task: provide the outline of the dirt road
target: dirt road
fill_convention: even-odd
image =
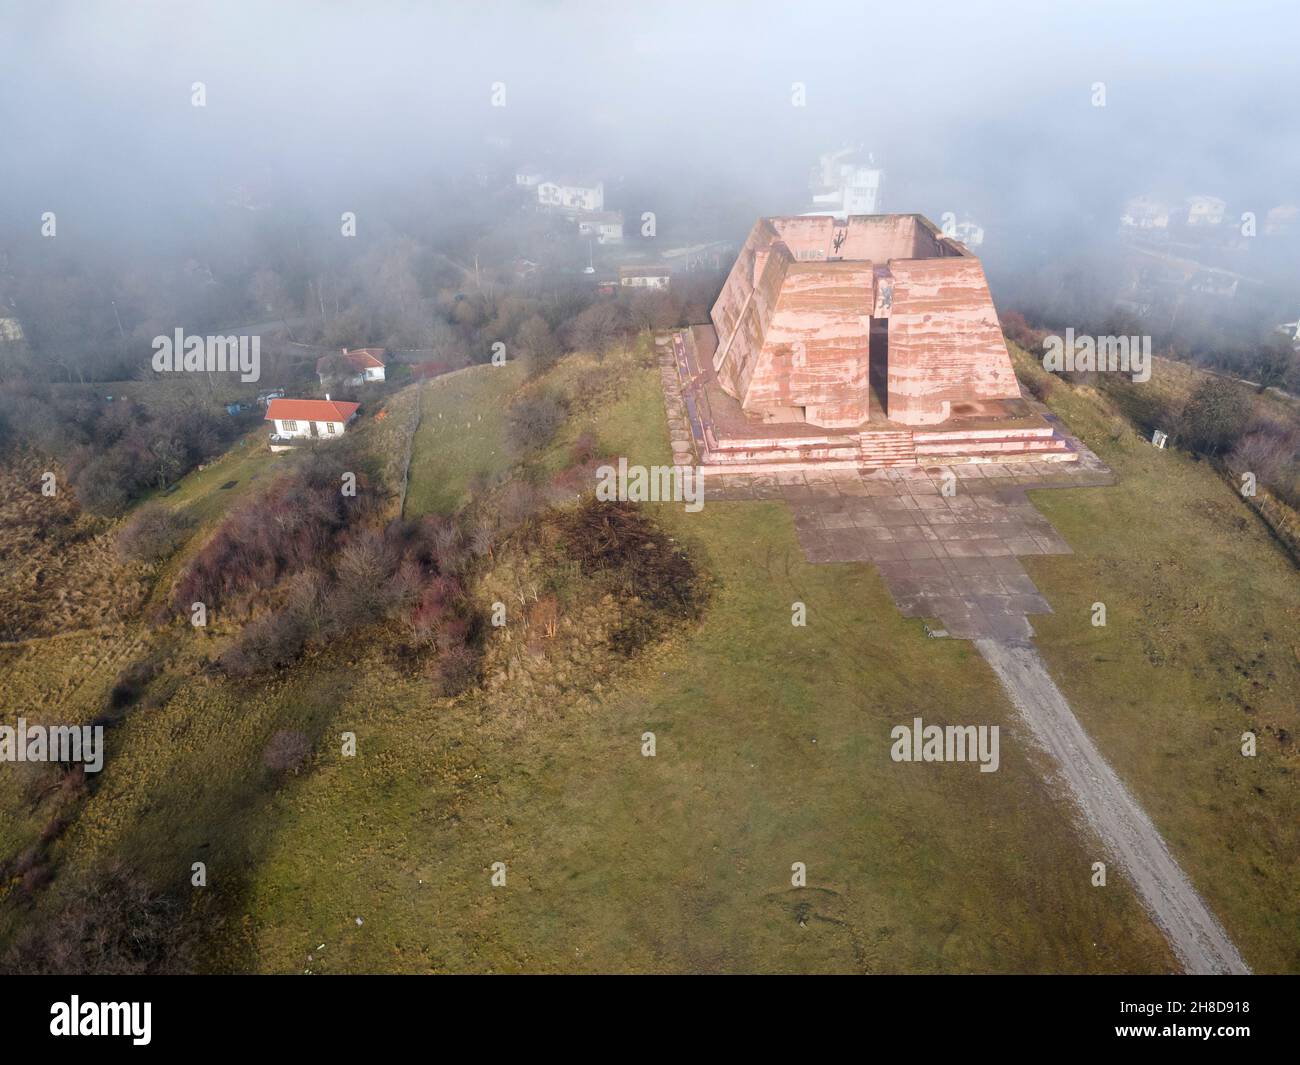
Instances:
[[[1187,972],[1195,974],[1249,974],[1246,963],[1167,848],[1159,832],[1088,737],[1032,646],[978,638],[974,644],[992,667],[1039,743],[1055,758],[1072,797],[1102,841],[1110,859],[1116,860],[1133,883],[1156,924],[1164,933]]]

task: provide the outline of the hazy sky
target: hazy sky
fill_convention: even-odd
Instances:
[[[546,154],[674,196],[737,194],[786,212],[819,151],[849,139],[875,151],[887,170],[887,210],[973,213],[990,227],[1114,226],[1115,204],[1134,191],[1213,193],[1243,211],[1300,199],[1300,4],[1288,3],[950,3],[928,4],[659,2],[382,3],[276,2],[61,3],[6,0],[0,3],[0,242],[55,209],[61,223],[105,235],[149,229],[180,239],[197,210],[236,181],[301,202],[380,202],[437,174],[464,171],[492,152],[487,138],[506,138],[511,162]],[[207,107],[191,106],[192,83],[205,83]],[[506,107],[491,107],[492,83],[504,83]],[[1095,82],[1105,82],[1106,107],[1091,106]],[[791,103],[795,82],[806,85],[806,107]]]

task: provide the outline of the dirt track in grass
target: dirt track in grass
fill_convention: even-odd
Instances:
[[[1188,972],[1196,974],[1246,974],[1250,972],[1239,952],[1171,854],[1159,832],[1088,737],[1033,647],[981,638],[974,643],[996,674],[1039,743],[1052,755],[1073,800],[1139,892],[1139,896]]]

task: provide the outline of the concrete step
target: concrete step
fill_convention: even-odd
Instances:
[[[976,440],[1030,438],[1049,438],[1057,432],[1051,425],[1045,425],[1021,428],[948,430],[916,430],[912,435],[917,445],[941,442],[945,440]]]
[[[895,468],[912,467],[917,465],[917,457],[911,432],[880,432],[859,434],[859,455],[862,465],[867,468]]]
[[[829,461],[856,461],[858,457],[857,449],[851,446],[818,444],[801,447],[769,446],[736,447],[709,449],[707,461],[722,463],[755,463]]]
[[[1017,438],[1008,440],[955,440],[917,445],[915,451],[918,456],[930,456],[950,454],[1018,454],[1028,452],[1038,452],[1070,450],[1064,439]]]

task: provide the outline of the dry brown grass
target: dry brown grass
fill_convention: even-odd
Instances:
[[[41,494],[42,474],[50,465],[25,456],[0,468],[0,641],[9,642],[119,624],[136,613],[147,595],[149,583],[142,567],[120,564],[113,551],[112,521],[82,514],[59,469],[55,467],[57,491],[53,498]]]

